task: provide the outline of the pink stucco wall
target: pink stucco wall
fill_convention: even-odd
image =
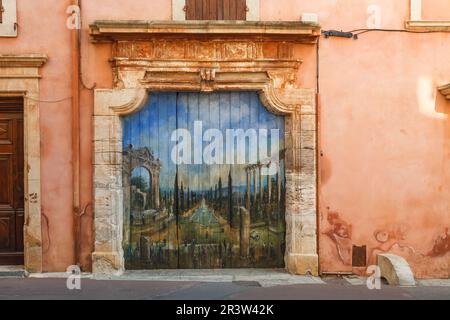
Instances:
[[[48,0],[44,1],[24,0],[17,1],[18,15],[18,38],[0,38],[0,53],[9,54],[47,53],[49,57],[49,61],[42,70],[42,75],[40,100],[47,101],[63,101],[55,103],[39,102],[41,129],[41,146],[42,212],[48,219],[43,219],[43,232],[44,270],[65,270],[66,266],[74,260],[73,255],[72,210],[71,134],[71,90],[70,33],[65,27],[66,19],[65,12],[70,0]]]
[[[320,224],[319,233],[321,270],[325,272],[353,271],[347,257],[352,245],[367,246],[368,255],[384,251],[395,252],[406,257],[419,277],[449,277],[449,253],[434,257],[429,256],[437,239],[445,234],[450,225],[450,104],[435,90],[438,85],[450,82],[450,33],[419,34],[372,32],[361,35],[359,40],[333,38],[320,40],[320,152]],[[71,101],[67,100],[56,103],[40,103],[42,143],[42,209],[49,222],[43,226],[45,271],[61,271],[74,262],[72,222],[71,137]],[[14,39],[0,39],[0,53],[47,53],[51,59],[42,71],[41,100],[58,100],[71,96],[70,31],[65,27],[67,0],[22,0],[18,2],[19,18],[19,36]],[[370,15],[367,10],[370,4],[377,4],[381,10],[381,28],[400,29],[409,17],[409,1],[405,0],[262,0],[261,5],[261,20],[298,20],[302,12],[318,13],[323,29],[351,30],[365,28]],[[83,1],[82,60],[83,81],[86,87],[109,88],[113,85],[109,62],[110,46],[89,43],[88,24],[97,19],[127,19],[163,20],[171,18],[171,0],[142,0],[124,1],[99,0]],[[91,119],[93,104],[93,91],[84,87],[81,97],[82,149],[81,206],[89,208],[92,190],[92,139]],[[307,45],[302,51],[303,63],[299,80],[306,87],[316,87],[315,47]],[[82,221],[83,266],[88,267],[92,243],[92,213],[89,209]],[[424,17],[442,19],[445,9],[450,14],[450,3],[446,0],[425,0]],[[426,6],[428,1],[437,2],[431,6]],[[345,231],[337,238],[340,229]]]
[[[422,19],[427,20],[447,20],[447,22],[450,18],[450,12],[449,5],[450,5],[448,0],[422,0],[423,5],[422,18]]]

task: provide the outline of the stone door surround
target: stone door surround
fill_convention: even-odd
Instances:
[[[42,241],[41,218],[41,195],[40,160],[40,142],[39,107],[38,101],[39,99],[39,83],[40,75],[39,70],[46,62],[48,58],[44,55],[0,55],[0,96],[22,96],[24,99],[24,157],[25,161],[24,166],[24,198],[25,202],[24,243],[24,247],[25,269],[29,272],[42,272]]]
[[[270,112],[285,116],[286,134],[286,268],[290,273],[318,275],[317,224],[317,175],[316,116],[315,89],[299,87],[297,78],[302,62],[295,49],[299,46],[314,44],[320,34],[320,26],[298,22],[191,22],[99,21],[90,26],[93,42],[112,42],[112,69],[114,77],[114,88],[110,90],[96,89],[94,107],[94,154],[95,248],[93,255],[93,273],[119,274],[125,270],[122,243],[124,232],[122,173],[123,154],[122,143],[123,139],[121,117],[137,112],[155,91],[190,91],[203,92],[226,91],[258,91],[262,102]]]

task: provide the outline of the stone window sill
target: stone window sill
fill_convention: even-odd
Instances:
[[[436,21],[420,20],[418,21],[407,21],[405,26],[407,30],[414,31],[450,31],[450,20],[446,21]]]
[[[3,8],[2,17],[3,21],[0,24],[0,37],[17,37],[17,15],[16,0],[4,0],[1,1]]]
[[[16,37],[17,35],[17,26],[14,22],[14,24],[1,23],[0,26],[0,37]]]

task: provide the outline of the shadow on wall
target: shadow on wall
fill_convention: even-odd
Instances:
[[[436,113],[442,114],[446,114],[448,120],[450,113],[450,101],[445,98],[443,94],[436,90],[436,98],[435,109]]]
[[[448,118],[449,111],[447,102],[441,93],[437,89],[438,85],[434,82],[432,78],[428,76],[422,76],[417,79],[416,92],[417,100],[420,112],[424,115],[432,119],[443,120],[449,119]]]

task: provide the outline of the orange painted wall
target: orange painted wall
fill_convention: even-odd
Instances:
[[[319,257],[322,272],[364,272],[365,268],[352,268],[352,246],[366,246],[368,264],[374,264],[376,253],[390,252],[402,255],[411,265],[417,277],[450,277],[450,252],[440,250],[444,243],[449,243],[450,211],[450,104],[437,90],[437,86],[449,82],[450,76],[450,33],[423,34],[372,32],[361,35],[358,40],[333,38],[320,40],[320,93],[321,97],[320,166],[320,200]],[[262,20],[298,19],[302,11],[318,13],[323,29],[350,30],[366,28],[371,16],[368,6],[377,3],[380,14],[381,28],[400,29],[409,18],[409,3],[405,1],[363,1],[359,0],[315,1],[303,5],[301,1],[283,1],[267,0],[262,7]],[[424,13],[427,18],[442,18],[443,11],[450,16],[450,1],[435,1],[432,6],[425,0]],[[309,67],[306,75],[301,75],[305,84],[313,85]]]
[[[422,0],[423,11],[422,12],[422,19],[427,20],[450,20],[450,16],[449,1],[447,0]]]
[[[348,256],[352,245],[366,245],[370,255],[384,250],[400,254],[407,258],[418,277],[449,277],[450,254],[434,257],[428,256],[438,238],[443,236],[450,224],[450,104],[435,90],[438,85],[450,82],[450,34],[422,34],[371,32],[360,36],[359,40],[330,38],[320,40],[320,70],[321,120],[320,145],[323,155],[320,159],[320,270],[327,272],[353,271]],[[93,88],[111,88],[110,45],[89,43],[88,24],[97,19],[124,19],[165,20],[171,18],[171,0],[144,0],[122,1],[104,0],[86,1],[82,3],[82,73],[84,86],[81,95],[81,123],[82,207],[87,209],[82,221],[82,265],[89,270],[92,245],[92,166],[92,130]],[[43,223],[44,271],[61,271],[74,262],[72,225],[71,124],[70,99],[55,103],[40,102],[42,143],[42,209],[50,223]],[[19,37],[12,39],[0,38],[0,54],[47,53],[51,60],[42,68],[41,100],[58,100],[71,97],[70,32],[65,26],[69,0],[19,0]],[[302,12],[318,13],[323,29],[351,30],[366,28],[369,17],[368,8],[373,3],[380,7],[382,28],[400,29],[409,18],[409,0],[261,0],[261,20],[298,20]],[[314,46],[305,46],[300,53],[304,61],[299,78],[304,87],[316,87],[316,54]],[[424,0],[424,17],[442,19],[445,11],[450,12],[450,4],[447,0]],[[437,2],[426,8],[427,1]]]
[[[44,271],[65,270],[67,265],[73,264],[74,257],[73,253],[72,214],[71,131],[71,94],[70,33],[65,27],[66,19],[65,12],[70,0],[49,0],[43,1],[24,0],[17,1],[18,15],[18,38],[0,38],[0,54],[9,54],[47,53],[49,57],[49,61],[42,70],[42,80],[40,84],[40,100],[47,101],[60,101],[55,103],[39,102],[41,131],[41,178],[42,184],[41,195],[43,219],[43,237]]]

